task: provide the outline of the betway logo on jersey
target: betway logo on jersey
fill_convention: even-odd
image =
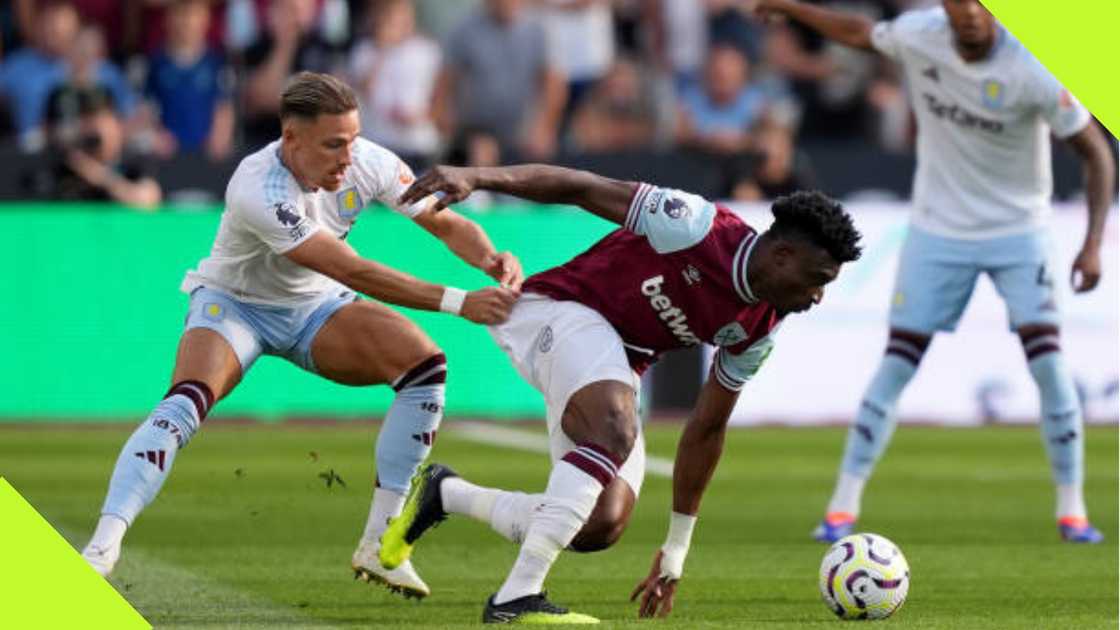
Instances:
[[[678,308],[674,307],[671,300],[661,292],[664,281],[664,275],[659,275],[646,279],[641,285],[641,293],[648,297],[650,304],[661,320],[665,322],[674,336],[687,345],[695,345],[702,341],[691,331],[687,324],[687,316]]]
[[[1003,132],[1004,126],[1002,122],[981,117],[962,108],[957,105],[943,102],[933,95],[928,93],[922,93],[930,112],[939,118],[944,119],[965,128],[978,128],[984,131],[998,134]]]

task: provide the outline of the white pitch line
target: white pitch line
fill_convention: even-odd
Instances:
[[[496,422],[454,422],[446,425],[452,435],[477,443],[501,446],[519,450],[546,454],[550,453],[548,438],[542,433],[503,426]],[[647,454],[646,463],[647,474],[671,479],[673,474],[673,462],[668,459]]]

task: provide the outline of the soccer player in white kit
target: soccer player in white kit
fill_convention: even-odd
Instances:
[[[117,561],[124,532],[159,492],[180,449],[186,446],[214,404],[230,393],[261,354],[273,354],[333,381],[349,385],[390,384],[398,394],[387,413],[376,444],[377,481],[368,521],[351,563],[356,575],[408,596],[425,597],[430,591],[409,564],[388,572],[377,562],[378,540],[389,518],[399,513],[411,477],[428,453],[443,413],[446,359],[435,343],[412,322],[378,301],[412,308],[456,314],[479,324],[503,323],[519,293],[522,273],[518,260],[507,252],[498,253],[480,226],[447,209],[434,208],[434,197],[403,205],[398,199],[414,180],[411,169],[389,151],[360,137],[356,97],[347,85],[328,75],[301,72],[292,79],[281,97],[282,138],[243,159],[228,184],[225,209],[210,256],[186,275],[181,288],[190,295],[189,314],[179,346],[170,391],[124,445],[115,467],[96,530],[82,555],[101,575],[108,575]],[[359,256],[344,240],[366,205],[376,200],[409,217],[437,237],[460,258],[499,281],[501,285],[470,292],[432,284]],[[357,291],[375,300],[358,300]]]
[[[783,14],[840,43],[885,55],[900,64],[918,123],[918,164],[914,184],[912,221],[900,262],[890,317],[890,334],[884,359],[868,388],[849,433],[839,478],[825,518],[812,535],[828,543],[851,533],[859,511],[863,487],[892,435],[896,422],[893,411],[900,394],[915,373],[934,332],[954,330],[981,272],[988,275],[1007,304],[1010,326],[1021,338],[1030,372],[1040,390],[1041,432],[1057,488],[1057,515],[1060,537],[1070,542],[1095,543],[1104,538],[1089,522],[1082,494],[1083,466],[1082,413],[1072,377],[1059,349],[1059,315],[1045,229],[1052,190],[1050,132],[1071,144],[1085,164],[1089,219],[1084,245],[1072,265],[1071,281],[1077,293],[1094,289],[1101,274],[1099,253],[1106,216],[1115,186],[1113,158],[1104,136],[1078,101],[976,0],[944,0],[939,7],[905,13],[894,20],[875,23],[859,15],[843,13],[792,0],[758,0],[755,9],[762,14]]]

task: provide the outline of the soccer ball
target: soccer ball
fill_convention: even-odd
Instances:
[[[845,619],[880,619],[888,617],[901,607],[907,596],[910,582],[910,575],[908,563],[896,545],[884,537],[869,533],[858,533],[842,538],[829,548],[820,566],[819,583],[821,594],[827,606],[839,617]]]

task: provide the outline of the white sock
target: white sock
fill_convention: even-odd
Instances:
[[[379,487],[375,487],[372,503],[362,539],[362,543],[377,543],[381,535],[387,527],[389,519],[400,514],[405,501],[405,495],[394,491]]]
[[[827,513],[847,513],[858,517],[861,507],[861,498],[866,479],[842,471],[838,478],[835,489],[827,509]]]
[[[489,521],[492,529],[513,543],[522,544],[524,540],[531,523],[532,517],[536,510],[545,503],[546,499],[545,495],[539,493],[529,494],[518,492],[501,492],[497,498]]]
[[[449,513],[469,516],[475,520],[489,524],[493,530],[512,542],[521,544],[528,529],[533,511],[545,501],[544,495],[506,491],[478,486],[457,477],[451,477],[444,480],[440,489],[444,510]]]
[[[103,549],[107,549],[119,546],[121,543],[128,527],[127,521],[113,514],[103,514],[100,518],[88,546]]]
[[[1082,486],[1079,482],[1075,484],[1063,484],[1057,485],[1057,509],[1056,517],[1060,519],[1068,517],[1081,518],[1087,518],[1087,510],[1083,500]]]
[[[498,496],[502,491],[495,489],[478,486],[457,477],[448,477],[443,480],[440,487],[441,498],[444,509],[447,513],[465,515],[482,522],[489,522],[493,508]]]
[[[550,547],[545,548],[534,545],[527,539],[523,545],[513,568],[502,586],[494,597],[494,604],[502,604],[528,595],[532,595],[542,592],[545,578],[561,549]]]
[[[611,462],[580,453],[588,447],[582,446],[572,451],[556,464],[552,471],[543,501],[532,513],[530,524],[518,558],[506,580],[495,596],[494,603],[499,604],[541,592],[547,573],[562,549],[566,548],[588,519],[604,487],[617,473],[617,467]],[[593,466],[602,466],[606,472],[591,473]]]

